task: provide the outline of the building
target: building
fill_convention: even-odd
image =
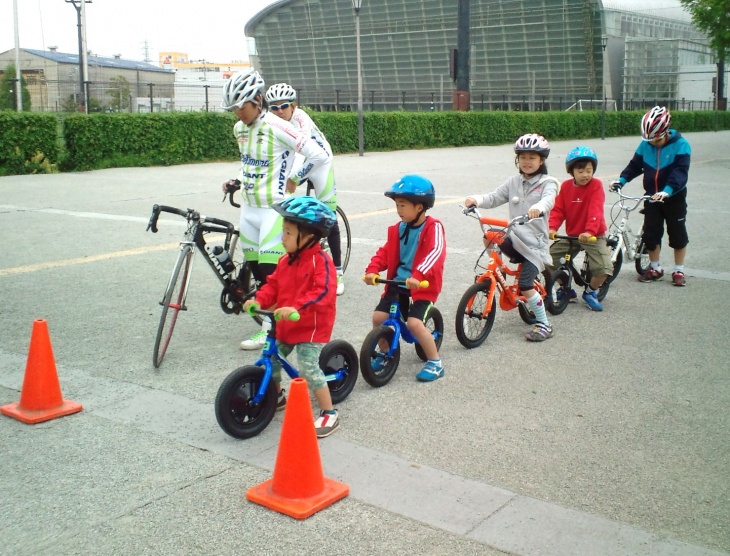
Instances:
[[[715,62],[704,35],[692,26],[690,17],[676,0],[471,0],[470,37],[470,85],[472,109],[542,110],[601,105],[605,96],[613,108],[617,103],[694,102],[696,108],[713,106],[712,81]],[[372,110],[450,109],[453,86],[449,66],[449,53],[457,44],[458,0],[367,0],[360,11],[364,108]],[[279,0],[259,12],[245,26],[251,61],[269,83],[287,81],[299,90],[300,102],[321,109],[351,109],[356,105],[357,91],[355,18],[351,1]],[[691,87],[684,73],[688,67],[695,72]]]
[[[97,56],[91,53],[87,56],[89,100],[89,111],[163,111],[174,109],[174,90],[175,72],[143,62],[122,59],[120,55],[109,58]],[[31,95],[31,108],[35,111],[74,111],[79,109],[81,93],[79,58],[78,54],[61,53],[52,47],[47,51],[20,48],[20,60],[21,72]],[[15,49],[0,53],[0,75],[7,66],[15,63]]]

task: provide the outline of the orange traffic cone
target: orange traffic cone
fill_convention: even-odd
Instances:
[[[334,480],[324,478],[316,435],[314,428],[306,381],[302,378],[296,378],[291,381],[289,396],[287,401],[273,478],[247,490],[246,495],[247,499],[271,509],[298,519],[304,519],[325,508],[349,494],[349,486]]]
[[[78,412],[82,410],[81,404],[63,399],[62,396],[46,320],[41,319],[34,320],[24,379],[19,402],[10,404],[0,407],[1,413],[28,424],[34,424]]]

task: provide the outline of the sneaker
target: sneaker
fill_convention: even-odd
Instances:
[[[643,282],[650,282],[658,280],[663,277],[664,273],[663,269],[656,270],[651,268],[648,271],[638,277],[638,281]]]
[[[321,409],[319,417],[315,421],[315,429],[317,438],[324,438],[334,433],[339,427],[339,419],[337,410],[327,411]]]
[[[552,337],[554,332],[552,327],[542,323],[537,322],[532,329],[525,333],[525,338],[527,341],[540,342]]]
[[[577,298],[577,292],[573,289],[571,288],[567,296],[569,300],[573,300]],[[559,303],[560,302],[562,301],[563,293],[563,291],[561,287],[556,293],[556,299]]]
[[[371,368],[374,372],[378,372],[382,371],[385,367],[387,363],[386,358],[382,355],[377,355],[371,359],[371,363],[370,364]]]
[[[684,286],[686,285],[686,281],[684,273],[680,271],[676,271],[672,273],[672,282],[673,286]]]
[[[344,294],[345,285],[344,287],[344,278],[342,274],[338,274],[337,278],[336,295],[340,296]]]
[[[249,339],[243,341],[240,345],[240,349],[245,350],[257,350],[262,348],[266,342],[267,334],[265,330],[261,329]]]
[[[423,368],[419,372],[416,376],[417,380],[423,382],[427,382],[434,381],[444,376],[445,370],[443,365],[437,365],[431,361],[427,361]]]
[[[280,411],[285,409],[286,404],[286,400],[285,389],[282,389],[278,394],[277,400],[276,411]]]
[[[590,292],[586,291],[582,295],[582,299],[588,306],[591,310],[596,311],[602,311],[603,307],[597,297],[597,293],[594,291]]]

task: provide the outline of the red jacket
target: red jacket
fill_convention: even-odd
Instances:
[[[419,238],[419,242],[414,256],[412,277],[420,281],[425,280],[429,281],[429,287],[410,290],[412,300],[424,299],[435,303],[442,288],[442,283],[446,250],[445,236],[442,222],[428,215],[424,222]],[[367,267],[364,274],[377,273],[387,269],[386,279],[393,279],[400,263],[400,250],[399,229],[400,223],[388,227],[388,238],[386,244],[379,248]]]
[[[330,341],[336,314],[336,285],[337,277],[334,264],[330,256],[325,253],[318,242],[312,247],[301,251],[294,263],[289,264],[290,257],[286,254],[279,259],[277,267],[257,293],[255,298],[263,308],[267,309],[275,305],[279,307],[294,307],[300,314],[300,321],[276,321],[276,339],[288,344],[296,344],[306,342],[326,343]]]
[[[557,231],[565,221],[566,235],[577,236],[585,232],[595,236],[604,236],[607,229],[604,213],[605,194],[601,180],[594,178],[584,186],[577,186],[572,178],[562,183],[554,205],[549,214],[549,229]]]

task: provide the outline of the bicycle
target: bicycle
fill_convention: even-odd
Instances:
[[[370,331],[363,342],[360,353],[360,372],[367,383],[374,387],[381,387],[387,384],[393,377],[398,367],[400,358],[400,339],[410,344],[415,344],[415,349],[418,356],[424,362],[428,360],[423,348],[408,328],[401,309],[400,301],[397,299],[391,303],[388,318],[379,326]],[[443,340],[443,318],[440,311],[433,305],[428,311],[424,324],[431,332],[435,341],[438,350]],[[400,287],[404,287],[406,282],[375,277],[373,282]],[[428,281],[422,281],[420,287],[428,287]],[[373,365],[375,358],[379,358],[380,364]]]
[[[222,430],[234,438],[243,439],[258,435],[268,426],[277,410],[277,391],[272,376],[274,362],[278,362],[289,377],[293,379],[300,376],[298,371],[279,353],[276,342],[276,319],[273,311],[262,310],[253,305],[248,312],[262,317],[269,317],[271,324],[261,355],[254,365],[240,367],[228,375],[220,385],[215,400],[215,412],[217,421]],[[337,404],[345,400],[354,388],[358,374],[358,363],[357,354],[352,345],[343,340],[334,340],[324,345],[319,358],[319,364],[325,375],[333,404]],[[288,319],[294,321],[299,320],[299,313],[293,313]]]
[[[555,235],[554,239],[562,239],[570,242],[570,249],[561,259],[561,263],[551,275],[551,302],[546,305],[547,310],[554,315],[558,315],[562,313],[570,302],[573,288],[573,281],[580,287],[584,288],[590,284],[592,276],[589,266],[588,258],[584,256],[580,268],[576,268],[574,264],[574,258],[582,249],[577,236]],[[612,276],[608,276],[596,293],[598,301],[603,301],[609,290]],[[618,263],[614,262],[614,273],[620,270],[621,262],[619,257]],[[596,241],[596,237],[591,237],[588,241]]]
[[[625,195],[619,189],[615,191],[619,196],[619,200],[615,202],[611,209],[611,220],[607,237],[607,244],[613,249],[612,260],[614,267],[614,274],[609,280],[614,280],[620,271],[624,256],[627,260],[635,262],[635,269],[638,274],[643,275],[649,270],[650,264],[649,255],[643,240],[643,223],[638,232],[634,234],[629,222],[630,213],[636,210],[643,201],[651,200],[651,196],[632,197]],[[621,217],[619,224],[615,223]]]
[[[220,301],[221,308],[227,314],[240,314],[244,301],[254,295],[257,287],[249,264],[245,262],[236,264],[234,260],[239,234],[238,229],[228,221],[202,215],[197,211],[189,208],[184,210],[168,206],[154,204],[146,230],[157,234],[157,224],[160,213],[165,212],[181,216],[187,220],[187,227],[180,245],[180,251],[161,301],[162,311],[155,340],[153,352],[153,366],[158,369],[167,351],[180,311],[187,311],[186,302],[195,253],[199,251],[204,254],[206,261],[223,286]],[[226,235],[223,245],[208,246],[205,237],[208,233],[221,233]],[[224,201],[228,195],[232,205],[239,206],[233,201],[232,192],[238,188],[232,185],[224,197]]]
[[[502,260],[500,246],[516,225],[522,225],[529,221],[528,215],[518,216],[510,221],[482,216],[476,207],[461,207],[463,213],[478,220],[487,246],[476,261],[475,268],[476,275],[475,282],[464,293],[457,307],[455,322],[455,327],[458,340],[465,347],[469,349],[480,346],[491,332],[496,316],[497,305],[495,297],[499,292],[499,306],[504,311],[509,311],[517,307],[521,318],[526,324],[533,324],[537,322],[533,312],[529,308],[517,282],[522,267],[521,263],[515,268],[511,268]],[[546,294],[552,290],[550,272],[544,271],[534,280],[534,288],[544,300],[547,308],[550,303],[550,296]],[[506,281],[511,276],[511,282]],[[542,276],[544,283],[539,280]]]
[[[330,237],[335,241],[339,239],[342,251],[341,255],[342,271],[344,275],[347,268],[351,254],[352,240],[351,231],[349,221],[343,209],[338,204],[336,211],[337,222],[339,226],[340,234],[339,238]],[[321,245],[323,250],[332,255],[328,240],[330,238],[322,238]],[[306,195],[311,195],[314,187],[310,180],[306,178]],[[343,233],[344,230],[344,246],[342,245]]]

